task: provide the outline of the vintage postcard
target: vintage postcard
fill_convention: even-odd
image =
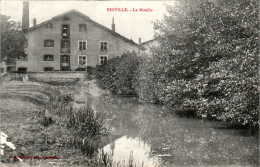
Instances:
[[[245,1],[204,0],[148,1],[62,1],[20,0],[14,1],[2,0],[0,8],[1,33],[0,96],[1,166],[6,167],[22,166],[29,167],[66,167],[149,167],[208,166],[259,166],[259,35],[259,5],[257,0]]]

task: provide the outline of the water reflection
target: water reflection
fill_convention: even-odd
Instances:
[[[104,149],[105,152],[111,154],[109,155],[113,155],[113,160],[114,166],[124,166],[128,164],[129,164],[129,160],[133,160],[132,164],[135,166],[145,166],[150,167],[155,166],[159,166],[160,162],[159,158],[155,156],[150,158],[149,154],[151,149],[150,146],[138,138],[132,138],[126,136],[126,135],[122,137],[117,139],[113,142],[105,146]]]
[[[256,138],[239,136],[235,130],[224,130],[214,129],[215,126],[219,126],[219,122],[203,122],[202,120],[183,118],[179,118],[168,111],[171,110],[159,105],[143,104],[139,103],[137,99],[132,97],[106,96],[95,97],[86,94],[84,104],[76,104],[93,109],[97,112],[103,112],[107,113],[109,119],[107,121],[112,128],[107,144],[103,149],[107,152],[113,152],[113,161],[123,163],[128,162],[131,156],[139,165],[148,166],[181,166],[222,165],[239,164],[250,165],[258,163],[258,142]]]
[[[83,95],[81,94],[74,97],[75,101],[74,99],[74,104],[73,104],[75,108],[84,108],[91,109],[95,110],[95,101],[93,96],[91,96],[84,94]]]

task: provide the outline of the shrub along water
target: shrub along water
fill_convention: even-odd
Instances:
[[[238,123],[251,127],[252,132],[256,132],[259,125],[259,87],[258,83],[259,73],[258,69],[259,65],[258,32],[259,25],[258,18],[258,1],[254,0],[248,2],[232,0],[227,2],[222,0],[212,1],[199,0],[195,2],[194,1],[179,1],[178,5],[166,7],[168,14],[164,18],[164,20],[155,22],[154,27],[159,46],[152,48],[150,54],[139,57],[131,53],[109,60],[105,65],[98,67],[97,76],[97,82],[101,88],[107,89],[116,94],[137,94],[140,100],[149,101],[155,103],[162,103],[169,106],[185,109],[190,108],[195,109],[197,116],[213,118],[223,121]]]
[[[136,81],[136,75],[139,64],[140,63],[140,59],[135,52],[129,52],[124,54],[120,57],[118,57],[108,60],[105,64],[98,66],[97,67],[97,71],[96,75],[97,83],[102,89],[110,90],[112,93],[119,94],[132,95],[136,95],[136,92],[133,85]]]
[[[61,91],[57,89],[51,89],[48,108],[45,109],[52,114],[57,115],[62,118],[63,122],[62,125],[72,130],[73,135],[68,139],[66,145],[73,146],[82,150],[82,152],[90,157],[92,157],[96,154],[101,143],[101,137],[107,135],[108,129],[105,124],[105,114],[101,113],[96,113],[92,110],[87,109],[83,108],[78,109],[74,108],[71,102],[73,98],[72,99],[72,94],[65,91]],[[45,115],[46,118],[46,112]]]

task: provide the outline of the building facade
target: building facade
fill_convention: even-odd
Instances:
[[[142,43],[140,43],[140,46],[144,47],[146,49],[142,51],[144,51],[144,52],[149,54],[151,52],[151,48],[159,46],[159,43],[157,39],[156,38]]]
[[[18,59],[16,66],[18,71],[36,72],[49,71],[60,71],[75,70],[87,67],[88,66],[96,66],[97,64],[101,64],[109,59],[119,56],[129,51],[134,51],[138,53],[145,48],[115,32],[115,25],[113,19],[112,30],[92,20],[87,16],[75,10],[71,10],[55,17],[36,26],[36,20],[34,20],[34,26],[30,28],[25,26],[30,26],[24,17],[25,22],[23,27],[26,40],[25,44],[25,51],[26,55]],[[29,17],[27,13],[22,16],[25,17]],[[29,13],[29,9],[23,11]]]

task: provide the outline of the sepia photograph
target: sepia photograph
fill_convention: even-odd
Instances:
[[[259,80],[259,0],[183,0],[161,1],[89,1],[63,0],[52,1],[34,0],[0,0],[0,118],[1,146],[0,167],[7,167],[256,167],[260,166],[259,137],[259,95],[260,91]]]

